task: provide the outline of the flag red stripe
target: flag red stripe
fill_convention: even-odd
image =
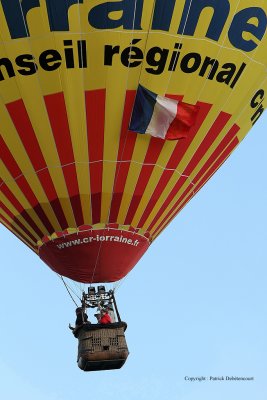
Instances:
[[[166,133],[165,140],[176,140],[182,138],[187,138],[190,134],[191,127],[193,126],[196,121],[199,108],[197,105],[193,105],[181,102],[180,100],[177,107],[177,114],[176,116],[170,125]]]

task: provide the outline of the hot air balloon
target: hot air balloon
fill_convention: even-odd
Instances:
[[[263,113],[265,105],[267,52],[267,6],[264,0],[242,0],[238,2],[231,0],[126,0],[122,1],[56,0],[2,0],[0,8],[1,55],[0,62],[0,117],[2,166],[1,171],[1,222],[40,257],[51,269],[61,275],[79,282],[114,282],[126,276],[157,237],[226,160]],[[169,123],[173,128],[174,136],[166,137],[159,126],[162,108]],[[168,104],[176,110],[170,120],[164,104]],[[192,109],[191,122],[187,121],[183,109]],[[157,134],[147,129],[152,123],[158,128]],[[141,128],[143,120],[148,124]]]

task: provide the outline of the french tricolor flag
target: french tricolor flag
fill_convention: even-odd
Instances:
[[[195,123],[199,108],[198,106],[189,104],[158,95],[152,92],[139,84],[136,96],[129,128],[130,131],[132,131],[143,134],[148,134],[152,136],[167,140],[176,140],[187,137],[190,129]]]

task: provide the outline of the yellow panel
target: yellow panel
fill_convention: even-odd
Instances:
[[[108,221],[113,192],[125,98],[128,89],[135,91],[140,83],[156,94],[182,96],[184,101],[191,104],[204,103],[212,105],[211,109],[156,203],[141,230],[145,232],[160,209],[162,213],[153,229],[153,234],[181,195],[189,188],[191,194],[198,173],[214,150],[235,123],[240,127],[236,137],[241,141],[266,106],[267,35],[266,26],[267,5],[265,0],[250,0],[219,2],[207,5],[192,0],[168,1],[159,0],[127,1],[113,1],[85,0],[71,5],[67,2],[49,2],[50,13],[60,4],[61,12],[50,18],[47,1],[41,0],[33,6],[24,2],[12,2],[15,19],[10,21],[11,2],[0,2],[0,50],[1,54],[0,71],[0,115],[3,138],[44,212],[56,231],[60,229],[60,225],[39,179],[34,162],[30,160],[6,108],[6,104],[22,99],[26,108],[45,162],[44,169],[48,169],[69,228],[76,228],[74,202],[70,202],[69,193],[75,183],[64,174],[43,96],[60,93],[64,93],[74,159],[83,216],[86,224],[92,224],[91,201],[85,91],[104,89],[106,94],[103,161],[102,191],[100,228]],[[151,138],[139,135],[136,141],[118,215],[118,224],[123,224],[135,195],[135,190]],[[230,120],[214,142],[206,148],[180,190],[163,211],[162,205],[202,144],[211,126],[221,112],[231,115]],[[138,224],[167,165],[176,143],[165,142],[132,221],[132,225]],[[45,228],[17,185],[19,177],[11,177],[5,166],[3,173],[3,178],[12,192],[31,216],[39,228],[46,234]],[[32,231],[10,203],[4,198],[5,205]],[[186,17],[186,26],[181,30],[182,17]],[[25,21],[19,17],[19,8],[25,15]],[[27,27],[27,34],[21,33],[22,26]],[[111,8],[115,6],[117,10],[111,12],[107,5]],[[176,214],[174,209],[168,221]],[[81,66],[81,54],[85,57]],[[197,19],[192,19],[191,10]],[[96,18],[97,11],[102,10]],[[84,46],[81,52],[80,43]]]
[[[5,166],[3,164],[2,169],[1,167],[3,179],[9,189],[22,206],[29,214],[41,231],[46,233],[47,231],[30,204],[16,183],[12,178]],[[19,216],[18,212],[16,212],[14,216]]]

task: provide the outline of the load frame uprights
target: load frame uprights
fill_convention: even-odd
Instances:
[[[83,292],[82,297],[82,306],[84,309],[89,308],[97,308],[99,309],[107,307],[112,307],[113,310],[115,310],[118,322],[121,322],[120,314],[119,313],[116,302],[114,292],[113,290],[106,291],[104,284],[96,287],[92,286],[88,287],[88,291],[87,292]]]

